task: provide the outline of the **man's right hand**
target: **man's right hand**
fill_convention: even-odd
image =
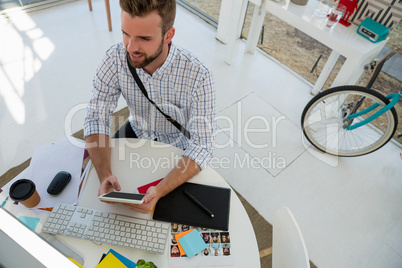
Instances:
[[[120,191],[121,189],[121,187],[118,181],[116,176],[112,175],[104,179],[102,179],[98,192],[98,196],[102,195],[109,192],[116,190],[116,191]]]

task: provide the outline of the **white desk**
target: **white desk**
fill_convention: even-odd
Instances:
[[[117,176],[124,191],[133,191],[139,186],[164,177],[177,162],[181,158],[182,150],[173,147],[162,143],[146,140],[128,139],[115,139],[116,146],[112,148],[112,172]],[[259,252],[254,232],[251,223],[245,210],[234,191],[232,191],[231,198],[230,223],[229,228],[231,236],[231,252],[234,257],[235,267],[260,267]],[[159,267],[168,267],[168,262],[169,250],[165,249],[164,255],[158,255],[145,252],[107,245],[97,245],[89,241],[58,236],[60,240],[67,244],[83,256],[85,261],[84,267],[87,268],[95,267],[99,261],[102,255],[112,248],[132,260],[136,261],[141,258],[148,261],[152,261]],[[151,215],[146,215],[133,212],[122,205],[116,204],[111,205],[99,201],[97,197],[99,182],[95,169],[92,168],[78,205],[105,211],[112,211],[116,213],[130,215],[147,219],[151,219]],[[212,169],[208,167],[190,180],[190,182],[207,184],[217,186],[230,187],[219,174]],[[150,161],[155,161],[156,165]]]
[[[287,0],[281,0],[279,3],[271,0],[250,0],[250,2],[256,5],[249,31],[246,49],[247,52],[254,53],[255,49],[257,45],[266,12],[268,12],[332,49],[330,56],[324,67],[311,92],[316,95],[322,88],[340,55],[344,56],[346,60],[331,86],[352,85],[356,83],[362,74],[364,65],[370,62],[380,51],[384,46],[387,40],[377,43],[373,43],[362,37],[356,33],[357,26],[353,24],[349,27],[338,24],[334,29],[330,30],[326,25],[327,18],[321,18],[314,15],[314,11],[317,1],[315,0],[309,0],[306,6],[297,5]],[[217,38],[229,42],[229,48],[227,52],[227,61],[230,65],[233,51],[233,42],[239,35],[238,27],[243,21],[246,12],[245,7],[248,0],[237,0],[233,1],[223,0],[222,4],[221,13],[224,8],[231,10],[230,16],[222,16],[219,21]]]

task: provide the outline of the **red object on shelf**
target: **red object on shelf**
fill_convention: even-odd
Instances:
[[[347,27],[351,25],[352,24],[348,21],[351,15],[356,11],[357,11],[357,0],[340,0],[339,3],[345,6],[346,6],[346,11],[344,15],[340,20],[339,23]]]

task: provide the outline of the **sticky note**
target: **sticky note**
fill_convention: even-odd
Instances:
[[[40,218],[37,218],[25,216],[19,216],[18,219],[25,224],[31,229],[32,229],[34,232],[40,220]]]
[[[176,241],[178,241],[180,238],[194,230],[195,229],[190,229],[190,230],[176,234],[175,233],[175,237]],[[178,246],[181,256],[185,255],[186,254],[179,242],[177,243],[178,245]]]
[[[192,230],[192,231],[182,237],[178,239],[178,243],[180,243],[188,258],[191,258],[202,251],[208,247],[197,230]]]

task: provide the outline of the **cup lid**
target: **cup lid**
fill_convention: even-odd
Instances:
[[[27,199],[32,196],[35,191],[35,185],[31,180],[25,179],[20,179],[13,183],[10,188],[9,193],[10,198],[14,200],[15,201],[23,201]]]

